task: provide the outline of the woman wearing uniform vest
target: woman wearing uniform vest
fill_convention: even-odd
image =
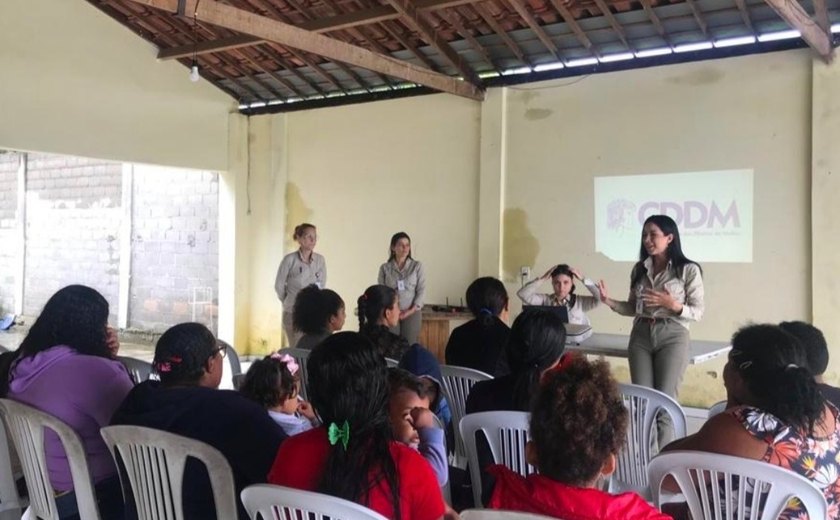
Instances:
[[[400,311],[400,321],[398,325],[390,330],[395,333],[401,335],[411,344],[416,343],[418,339],[421,327],[423,301],[425,290],[425,272],[422,264],[411,257],[411,240],[408,234],[404,232],[398,232],[392,236],[390,244],[390,256],[387,262],[380,266],[378,277],[378,283],[392,288],[397,291],[398,295]]]
[[[300,290],[310,285],[316,285],[322,289],[326,286],[326,279],[327,275],[324,257],[313,251],[317,241],[316,227],[309,223],[303,223],[295,227],[293,237],[299,244],[299,250],[285,255],[279,267],[275,282],[275,290],[278,297],[283,304],[283,328],[288,341],[288,346],[294,347],[299,335],[293,328],[293,310],[296,297]]]
[[[617,301],[609,298],[607,288],[602,280],[599,285],[602,301],[618,314],[635,317],[628,348],[632,383],[653,388],[675,398],[689,360],[689,324],[702,318],[704,310],[704,290],[701,267],[682,253],[678,227],[674,220],[664,215],[653,215],[646,219],[642,232],[639,260],[632,269],[628,301]],[[661,416],[659,435],[660,444],[671,437],[670,420]]]

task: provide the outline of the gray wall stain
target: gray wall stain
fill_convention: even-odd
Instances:
[[[549,117],[553,114],[553,110],[547,109],[532,108],[525,111],[525,118],[531,121],[541,120]]]
[[[707,66],[684,75],[677,76],[673,76],[666,78],[667,82],[679,85],[698,86],[713,84],[721,80],[724,76],[723,72],[715,68]]]

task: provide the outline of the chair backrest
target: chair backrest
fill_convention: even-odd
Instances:
[[[448,365],[440,365],[443,389],[451,411],[454,425],[458,425],[465,414],[466,402],[472,387],[476,382],[492,379],[490,375],[480,371],[468,368]],[[459,428],[455,428],[455,456],[462,458],[466,457],[464,442],[461,436]]]
[[[484,509],[469,509],[461,512],[460,515],[461,520],[550,520],[554,520],[554,517],[550,517],[536,514],[513,511],[494,510]]]
[[[241,493],[241,499],[251,519],[256,520],[260,517],[264,520],[283,520],[301,518],[309,520],[321,520],[328,518],[335,520],[385,520],[385,517],[359,504],[328,495],[268,484],[256,484],[245,488]]]
[[[527,463],[525,456],[525,448],[528,438],[529,416],[528,412],[504,411],[493,411],[466,415],[459,423],[459,429],[465,443],[471,478],[475,507],[482,507],[481,495],[482,485],[481,479],[482,469],[479,463],[476,442],[476,432],[481,431],[488,442],[494,462],[505,466],[523,476],[528,475],[535,472],[535,468]]]
[[[398,361],[391,358],[385,358],[388,367],[391,368],[395,368],[399,366],[399,362]]]
[[[645,498],[650,497],[647,469],[649,461],[657,454],[651,442],[657,435],[657,415],[661,412],[667,413],[672,421],[675,438],[686,437],[686,419],[684,411],[676,401],[660,391],[639,385],[627,384],[619,384],[619,389],[629,414],[629,422],[625,442],[617,457],[617,465],[615,473],[611,476],[609,488],[611,492],[635,491]]]
[[[120,474],[124,497],[133,496],[139,520],[181,520],[183,516],[182,486],[186,461],[189,456],[198,459],[206,466],[213,492],[217,517],[221,519],[237,519],[237,508],[234,483],[231,468],[225,457],[216,449],[200,441],[163,431],[144,427],[119,425],[101,428],[101,434],[115,461],[122,464],[126,475]],[[128,492],[125,480],[126,476],[132,492]]]
[[[21,500],[17,490],[16,482],[12,462],[13,448],[2,413],[0,413],[0,520],[20,520],[21,514]]]
[[[708,413],[707,420],[725,411],[727,407],[728,401],[724,400],[716,403],[709,408]]]
[[[241,362],[237,352],[230,344],[222,340],[217,340],[218,345],[225,347],[226,353],[226,358],[228,362],[231,369],[231,375],[234,376],[238,374],[242,373]]]
[[[118,356],[117,360],[121,362],[126,368],[135,384],[138,384],[147,380],[151,377],[153,368],[151,363],[143,360],[124,356]]]
[[[284,348],[278,352],[292,356],[299,365],[300,383],[300,395],[303,399],[308,401],[308,377],[307,364],[309,355],[312,350],[293,348]]]
[[[826,501],[821,491],[807,479],[786,469],[760,461],[704,452],[672,451],[658,456],[652,460],[648,469],[654,505],[661,506],[661,483],[666,476],[672,474],[687,502],[693,520],[718,520],[733,518],[748,518],[752,520],[776,520],[785,509],[791,499],[796,498],[802,503],[811,519],[828,518]]]
[[[84,447],[77,433],[66,424],[53,416],[21,403],[6,399],[0,399],[0,412],[12,438],[21,462],[29,496],[29,518],[55,519],[59,518],[54,497],[55,493],[49,479],[44,446],[44,430],[48,428],[57,435],[67,456],[80,516],[82,518],[96,520],[100,518],[92,480],[88,466]]]

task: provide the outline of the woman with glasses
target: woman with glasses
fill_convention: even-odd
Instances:
[[[243,488],[256,483],[264,483],[279,445],[286,437],[282,429],[268,415],[262,407],[233,390],[218,390],[223,370],[225,347],[218,344],[215,337],[204,325],[197,323],[184,323],[172,327],[163,334],[156,345],[153,366],[161,381],[144,381],[131,391],[113,417],[112,424],[134,425],[159,429],[201,441],[218,449],[227,459],[233,471],[237,498]],[[184,518],[215,519],[212,492],[205,470],[188,465],[184,488]],[[240,503],[239,518],[249,518]]]

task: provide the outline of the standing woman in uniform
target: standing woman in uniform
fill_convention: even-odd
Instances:
[[[397,291],[400,309],[400,319],[399,324],[391,329],[394,333],[401,335],[411,344],[417,343],[421,326],[421,312],[425,290],[425,276],[424,269],[421,263],[413,259],[411,255],[411,241],[409,235],[404,232],[398,232],[392,236],[390,244],[390,256],[387,262],[381,265],[378,276],[378,283],[392,288]]]
[[[653,388],[675,398],[689,360],[689,324],[702,318],[704,310],[704,290],[701,267],[682,253],[678,228],[673,219],[664,215],[652,215],[646,219],[642,232],[639,260],[632,270],[628,301],[617,301],[609,298],[606,286],[602,280],[599,285],[602,301],[614,311],[625,316],[635,316],[628,347],[632,383]],[[660,421],[660,444],[669,437],[671,429],[668,421]]]
[[[275,290],[278,297],[283,304],[283,327],[290,347],[294,346],[298,336],[293,327],[293,310],[296,297],[300,290],[315,283],[321,289],[325,288],[327,275],[324,257],[313,251],[317,241],[316,227],[309,223],[303,223],[295,227],[293,237],[299,244],[299,250],[291,253],[284,257],[279,267],[275,282]]]

